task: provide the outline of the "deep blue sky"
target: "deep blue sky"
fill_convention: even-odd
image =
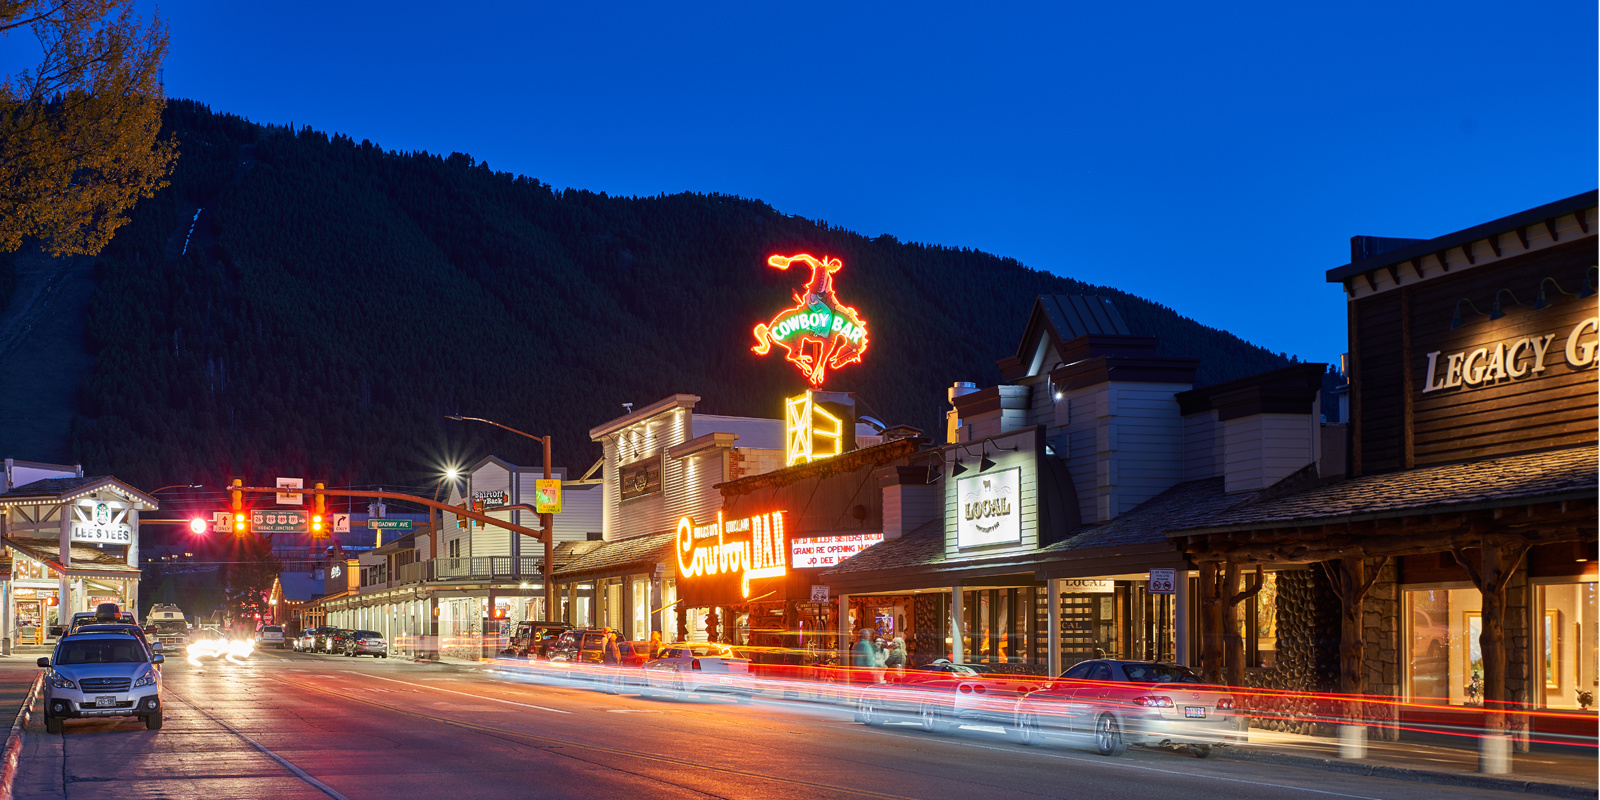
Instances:
[[[982,249],[1046,270],[1138,293],[1274,350],[1325,362],[1345,349],[1344,301],[1322,273],[1347,262],[1351,234],[1432,237],[1596,186],[1596,3],[1565,0],[1536,7],[1471,2],[1260,4],[1250,7],[1196,3],[888,4],[477,3],[271,3],[166,0],[159,9],[171,28],[166,91],[262,122],[305,124],[402,150],[458,151],[549,183],[620,194],[722,192],[762,199],[778,209],[874,235]]]

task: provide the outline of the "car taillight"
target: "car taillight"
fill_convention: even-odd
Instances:
[[[1217,701],[1216,706],[1217,710],[1230,710],[1235,708],[1235,701],[1231,698],[1222,698]]]
[[[986,691],[984,685],[975,685],[972,690],[977,694],[984,694]]]
[[[1144,696],[1135,699],[1133,703],[1151,708],[1173,708],[1174,704],[1171,698],[1166,696]]]
[[[701,662],[698,658],[694,658],[692,662],[691,668],[694,670],[701,670],[702,668]]]

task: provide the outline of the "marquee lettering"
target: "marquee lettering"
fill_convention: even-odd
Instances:
[[[788,550],[784,533],[783,512],[777,511],[737,520],[725,521],[720,510],[715,523],[696,527],[691,517],[682,517],[677,525],[676,546],[680,580],[705,576],[740,573],[742,596],[750,597],[749,580],[787,575],[786,555]]]

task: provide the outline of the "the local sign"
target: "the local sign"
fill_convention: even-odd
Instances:
[[[250,527],[253,532],[260,533],[303,533],[307,531],[307,512],[295,510],[255,510],[250,512]]]
[[[133,536],[132,525],[127,521],[128,509],[115,509],[105,502],[95,502],[90,504],[72,506],[72,520],[69,537],[71,541],[101,544],[130,544]]]
[[[737,520],[725,521],[720,510],[715,523],[697,526],[691,517],[682,517],[677,526],[676,547],[680,581],[725,574],[739,575],[742,596],[749,598],[751,579],[781,577],[787,574],[785,537],[782,510]]]
[[[1021,471],[1019,467],[1013,469],[961,478],[957,482],[957,547],[968,547],[1021,542]]]
[[[840,259],[826,257],[818,259],[806,254],[792,256],[771,255],[768,265],[785,270],[793,263],[803,263],[811,268],[810,280],[794,295],[797,303],[752,329],[757,343],[751,350],[760,355],[766,355],[774,343],[785,351],[787,360],[796,366],[813,386],[821,386],[828,372],[860,361],[869,344],[866,323],[853,308],[840,302],[833,287],[833,274],[843,268]]]
[[[791,567],[796,569],[823,568],[835,566],[840,562],[883,540],[883,533],[868,533],[826,537],[790,539]]]
[[[406,519],[369,519],[367,524],[369,528],[387,530],[403,530],[408,531],[412,529],[413,525],[412,520]]]

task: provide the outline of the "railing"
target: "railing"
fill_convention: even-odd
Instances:
[[[392,570],[388,581],[361,586],[362,593],[424,582],[542,578],[540,557],[508,557],[441,558],[400,565]]]

